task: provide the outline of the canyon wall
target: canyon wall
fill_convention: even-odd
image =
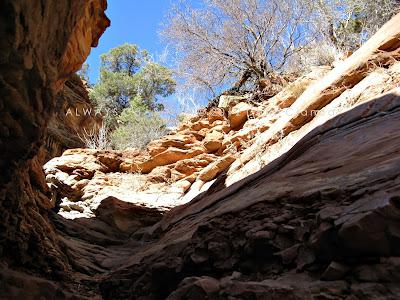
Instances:
[[[48,220],[48,210],[53,206],[41,167],[45,154],[40,149],[44,142],[47,126],[56,106],[56,96],[63,87],[65,81],[80,68],[88,55],[92,46],[96,46],[99,38],[110,23],[104,13],[107,4],[105,0],[39,1],[17,1],[5,0],[0,3],[0,84],[0,168],[2,173],[0,179],[0,254],[2,266],[29,268],[33,272],[38,272],[43,276],[58,276],[69,268],[66,256],[60,248],[52,225]]]
[[[59,156],[67,149],[78,148],[85,148],[85,138],[98,131],[102,124],[103,119],[101,114],[97,113],[89,98],[87,85],[77,74],[72,74],[65,83],[62,89],[56,96],[56,105],[54,113],[50,119],[47,129],[47,134],[45,139],[46,161],[54,157]]]

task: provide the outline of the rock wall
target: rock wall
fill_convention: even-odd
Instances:
[[[48,219],[48,211],[52,206],[49,191],[46,185],[40,163],[46,154],[39,149],[43,145],[47,126],[56,106],[56,94],[61,90],[66,79],[78,70],[89,54],[91,46],[96,46],[99,38],[110,22],[104,14],[106,7],[106,0],[38,1],[11,1],[5,0],[0,3],[0,89],[0,168],[2,172],[0,180],[0,254],[2,266],[27,268],[32,272],[39,272],[41,276],[51,276],[55,277],[66,276],[65,270],[69,269],[68,259],[60,248],[53,226]]]
[[[96,113],[95,109],[88,96],[88,85],[80,79],[76,74],[73,74],[65,83],[62,89],[58,94],[56,98],[56,104],[55,111],[48,124],[47,135],[45,139],[46,161],[54,157],[59,156],[67,149],[77,148],[81,148],[85,147],[84,138],[93,132],[97,132],[102,125],[103,120],[101,114]]]
[[[0,180],[0,298],[35,299],[39,298],[60,299],[342,299],[350,300],[399,299],[400,295],[400,193],[399,189],[400,167],[400,42],[400,14],[392,20],[357,52],[333,69],[320,69],[295,81],[265,103],[253,106],[250,94],[246,101],[225,95],[220,101],[221,114],[211,110],[183,122],[176,132],[150,144],[146,152],[131,150],[122,152],[73,149],[46,164],[47,183],[43,175],[41,162],[45,159],[45,133],[56,106],[56,97],[66,80],[78,68],[109,23],[104,14],[106,1],[73,1],[19,2],[5,0],[0,5],[0,71],[0,110],[0,166],[4,173]],[[125,185],[137,185],[143,178],[146,184],[143,189],[124,195]],[[71,210],[90,218],[66,219]],[[60,214],[50,211],[57,204]]]

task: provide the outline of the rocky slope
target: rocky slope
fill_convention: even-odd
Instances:
[[[227,183],[238,179],[237,164],[239,163],[241,178],[247,177],[240,167],[246,168],[243,159],[251,145],[258,145],[260,134],[268,130],[280,116],[286,113],[283,109],[289,106],[312,83],[329,71],[330,67],[321,67],[309,74],[300,78],[272,99],[254,103],[252,94],[241,96],[222,95],[218,106],[199,111],[198,115],[186,116],[177,129],[166,136],[150,143],[145,151],[131,150],[120,151],[83,149],[66,150],[61,157],[53,159],[44,166],[47,181],[53,192],[55,202],[59,203],[60,214],[67,218],[93,217],[96,209],[103,199],[111,196],[127,202],[135,203],[141,207],[153,209],[161,214],[175,206],[186,203],[202,192],[207,190],[220,175],[228,173],[235,173],[235,176],[225,178]],[[276,152],[277,157],[284,152]]]
[[[400,205],[399,201],[400,149],[400,62],[400,15],[398,15],[357,52],[334,68],[319,68],[292,83],[272,98],[254,105],[251,94],[240,98],[223,95],[218,108],[208,110],[183,122],[176,132],[150,144],[147,151],[101,151],[80,149],[68,150],[45,165],[47,185],[37,163],[33,169],[29,160],[13,155],[18,167],[2,189],[9,194],[2,202],[2,265],[0,291],[2,297],[65,299],[292,299],[398,299],[400,295]],[[82,23],[105,20],[101,13],[93,19],[84,14]],[[51,193],[39,195],[37,186],[50,189]],[[54,206],[58,214],[48,210]],[[14,256],[7,249],[11,244]]]

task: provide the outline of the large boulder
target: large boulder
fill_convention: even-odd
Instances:
[[[223,109],[228,110],[230,109],[239,103],[244,101],[249,98],[249,95],[238,96],[232,95],[221,95],[219,99],[218,107]]]
[[[104,199],[94,212],[97,218],[117,229],[123,232],[132,233],[144,227],[152,225],[161,219],[162,213],[158,210],[153,208],[149,208],[132,203],[120,200],[111,196]]]
[[[245,102],[241,102],[237,104],[229,111],[229,119],[231,128],[236,130],[241,128],[247,120],[249,117],[249,115],[252,111],[253,107],[249,104]]]
[[[139,172],[147,174],[157,166],[162,166],[171,164],[177,162],[181,160],[192,158],[205,152],[205,149],[201,147],[194,147],[189,150],[184,150],[177,148],[173,147],[169,147],[164,151],[145,161],[141,163],[133,163],[130,171],[135,172]]]
[[[203,181],[206,182],[213,180],[215,178],[224,171],[234,162],[236,158],[233,154],[227,154],[209,165],[200,172],[198,178]]]
[[[224,135],[223,133],[219,131],[214,130],[209,133],[208,133],[203,141],[203,144],[207,151],[211,153],[214,152],[218,151],[222,145],[222,141],[224,137]]]

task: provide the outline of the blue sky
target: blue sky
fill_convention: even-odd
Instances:
[[[88,73],[90,82],[94,84],[98,81],[100,65],[100,55],[109,51],[109,50],[125,43],[137,44],[142,49],[146,49],[153,57],[157,62],[159,56],[164,52],[165,46],[161,40],[159,34],[162,25],[173,3],[178,3],[179,0],[108,0],[108,7],[106,13],[111,22],[111,26],[107,29],[100,39],[98,46],[92,49],[86,63],[90,64]],[[159,100],[173,111],[186,110],[181,105],[183,104],[178,101],[178,96],[175,94],[163,99]],[[201,5],[202,0],[187,0],[192,5],[197,6]],[[205,105],[207,101],[204,99],[196,99],[197,103],[201,105]],[[192,98],[185,94],[185,101]],[[191,105],[190,109],[195,108],[195,105]]]
[[[89,64],[89,78],[92,83],[96,82],[99,75],[100,55],[119,45],[126,43],[136,44],[143,49],[147,50],[156,57],[163,52],[164,48],[158,34],[160,26],[169,10],[172,2],[168,0],[109,0],[106,14],[111,21],[111,25],[105,32],[101,38],[98,46],[92,49],[91,53],[86,62]]]

